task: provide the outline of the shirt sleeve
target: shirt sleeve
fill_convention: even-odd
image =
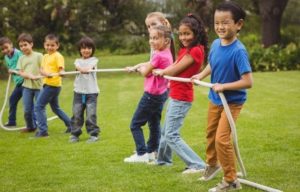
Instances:
[[[65,68],[64,57],[60,54],[58,54],[57,59],[57,64],[58,68],[60,68],[64,69]]]
[[[200,64],[202,63],[204,58],[204,54],[203,47],[195,46],[197,47],[194,47],[190,50],[189,54],[191,55],[195,62],[196,63],[200,63]]]
[[[247,52],[245,49],[240,49],[235,56],[235,58],[237,65],[238,70],[240,75],[243,75],[244,74],[252,71],[251,68]]]
[[[160,59],[161,61],[160,56],[158,53],[154,53],[151,60],[151,64],[153,67],[154,68],[158,68],[160,63]]]

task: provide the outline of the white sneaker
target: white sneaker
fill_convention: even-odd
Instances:
[[[191,168],[187,168],[181,173],[184,174],[189,174],[202,173],[206,170],[204,169],[199,169]]]
[[[139,155],[136,153],[132,155],[131,156],[124,159],[124,162],[129,163],[147,163],[149,162],[149,158],[147,153],[146,153],[143,155]]]
[[[157,159],[157,155],[156,152],[151,152],[153,153],[148,153],[149,162],[154,161]]]

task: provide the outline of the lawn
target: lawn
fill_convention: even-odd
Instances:
[[[74,144],[68,143],[69,135],[63,133],[65,129],[63,122],[57,119],[49,122],[49,138],[35,139],[29,139],[34,134],[22,134],[18,132],[0,130],[0,191],[27,192],[70,192],[94,191],[107,192],[147,191],[164,192],[184,192],[191,191],[204,192],[221,180],[222,174],[218,175],[216,179],[208,182],[197,182],[198,175],[183,176],[181,172],[184,168],[184,163],[174,154],[174,165],[169,167],[161,167],[143,164],[123,164],[123,159],[134,152],[134,144],[129,128],[130,121],[143,90],[143,78],[136,74],[127,74],[120,72],[114,73],[98,73],[98,79],[101,92],[98,102],[98,121],[101,128],[100,142],[87,144],[88,135],[84,132],[80,138],[80,142]],[[299,116],[300,110],[300,71],[290,72],[262,73],[254,73],[254,87],[249,90],[248,100],[243,109],[237,124],[240,152],[248,175],[247,179],[288,192],[300,191],[299,175],[300,171],[300,120]],[[186,119],[181,133],[186,142],[203,158],[205,158],[205,137],[206,115],[208,101],[207,97],[208,89],[201,87],[195,87],[196,99]],[[134,56],[101,56],[99,68],[118,68],[147,60],[147,55],[138,55]],[[73,93],[73,77],[65,77],[60,98],[60,104],[67,114],[71,116]],[[1,79],[0,105],[2,106],[6,81]],[[72,64],[74,57],[66,57],[67,70],[73,70]],[[19,105],[18,118],[18,124],[23,125],[22,105]],[[257,190],[243,185],[243,191],[255,191]],[[7,120],[7,112],[2,120]],[[47,115],[52,116],[50,110]],[[147,127],[144,134],[148,134]]]

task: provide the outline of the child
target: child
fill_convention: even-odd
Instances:
[[[64,59],[62,55],[57,51],[59,47],[59,38],[52,34],[45,36],[44,47],[47,53],[43,57],[41,69],[40,71],[42,75],[46,76],[43,81],[44,83],[43,88],[39,96],[34,110],[37,119],[37,123],[39,130],[35,136],[36,138],[43,137],[48,137],[48,130],[46,112],[45,108],[48,103],[50,103],[51,110],[63,121],[67,128],[66,132],[70,132],[71,128],[71,121],[69,117],[65,114],[59,106],[58,98],[61,90],[62,80],[61,76],[55,76],[51,77],[51,73],[59,73],[64,72]]]
[[[97,124],[97,99],[99,91],[97,80],[96,72],[89,72],[89,71],[97,68],[98,59],[96,57],[92,57],[95,51],[95,46],[94,41],[88,37],[84,37],[80,39],[78,44],[78,48],[81,58],[75,60],[75,64],[76,70],[82,72],[76,76],[74,83],[74,90],[73,109],[72,126],[73,128],[71,132],[70,142],[79,142],[79,137],[82,133],[81,129],[83,125],[84,121],[84,112],[86,109],[86,119],[85,123],[86,125],[86,129],[90,137],[87,141],[88,143],[97,142],[100,129]]]
[[[222,167],[224,173],[224,177],[221,183],[210,190],[215,192],[237,190],[242,188],[237,178],[235,163],[235,154],[231,140],[231,131],[221,100],[218,95],[218,92],[224,92],[226,98],[234,120],[236,120],[246,99],[246,88],[251,88],[252,84],[252,75],[247,52],[243,44],[237,38],[237,33],[241,30],[246,14],[236,3],[230,1],[219,4],[216,9],[214,16],[214,23],[215,31],[219,37],[212,44],[208,59],[209,63],[204,70],[192,78],[202,80],[211,73],[211,81],[214,85],[209,93],[209,97],[210,101],[208,111],[207,139],[206,160],[208,165],[203,176],[200,180],[208,181],[213,178]],[[217,164],[219,160],[221,167]]]
[[[136,153],[129,157],[124,159],[124,162],[148,162],[155,159],[154,152],[157,152],[159,143],[160,135],[160,123],[163,106],[167,98],[168,93],[167,88],[168,81],[162,77],[155,76],[151,73],[153,69],[163,69],[169,66],[173,62],[171,50],[169,49],[171,41],[171,29],[165,26],[160,25],[152,27],[149,31],[149,43],[153,52],[153,54],[150,62],[142,65],[139,65],[138,70],[145,78],[144,89],[144,93],[139,103],[131,122],[131,130],[136,147]],[[148,141],[146,147],[144,136],[141,127],[145,125],[148,122],[150,132]],[[137,68],[136,66],[128,69],[130,71]]]
[[[184,161],[187,166],[186,170],[182,172],[183,174],[196,173],[204,170],[205,164],[201,158],[186,144],[180,136],[180,129],[183,123],[183,121],[192,104],[193,98],[193,87],[192,83],[186,83],[174,81],[170,81],[170,100],[168,104],[167,109],[164,126],[162,130],[158,153],[157,165],[172,165],[172,150]],[[165,69],[161,70],[154,70],[154,74],[160,76],[169,75],[178,77],[189,78],[198,73],[204,60],[207,47],[207,35],[203,24],[201,20],[197,18],[192,14],[190,14],[182,19],[179,25],[179,40],[181,49],[179,50],[178,57],[174,64],[171,65]]]
[[[24,78],[23,87],[23,93],[22,91],[24,110],[24,116],[26,123],[26,128],[22,129],[21,132],[34,132],[36,129],[36,124],[34,118],[34,99],[38,99],[37,98],[42,87],[42,81],[39,76],[40,69],[42,60],[42,54],[32,50],[33,44],[33,40],[31,34],[22,33],[18,38],[18,43],[20,48],[24,55],[19,58],[17,65],[17,70],[19,70],[19,74]]]
[[[19,101],[22,97],[22,93],[23,89],[22,84],[24,80],[22,77],[16,74],[12,74],[12,70],[16,70],[18,60],[22,53],[21,51],[13,47],[13,43],[12,42],[9,38],[5,37],[1,37],[0,40],[0,45],[1,51],[4,56],[4,59],[7,66],[9,70],[7,71],[12,75],[14,83],[15,83],[15,87],[9,99],[9,111],[8,122],[4,125],[7,127],[16,126],[16,119],[17,105]]]

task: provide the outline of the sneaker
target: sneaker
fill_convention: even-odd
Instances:
[[[143,154],[144,155],[139,155],[136,153],[132,155],[131,156],[124,159],[124,162],[127,163],[145,163],[149,162],[149,158],[147,153]]]
[[[50,135],[46,132],[37,132],[34,137],[37,138],[47,137]]]
[[[8,122],[7,123],[3,125],[6,127],[15,127],[16,125],[16,123],[12,123]]]
[[[36,130],[36,128],[23,128],[25,129],[21,129],[20,132],[23,133],[35,132]]]
[[[183,174],[189,174],[202,173],[206,170],[204,169],[189,168],[188,167],[186,168],[185,169],[182,173]]]
[[[155,161],[157,158],[157,152],[150,152],[152,153],[147,153],[148,155],[149,162]]]
[[[90,136],[90,138],[85,142],[89,143],[93,143],[99,140],[100,139],[96,136]]]
[[[217,185],[216,187],[209,189],[209,191],[207,192],[223,192],[234,191],[242,189],[242,187],[239,181],[237,180],[234,181],[229,183],[224,180],[222,180],[222,182],[218,184]]]
[[[79,141],[79,137],[75,136],[76,135],[71,135],[69,141],[71,143],[75,143]]]
[[[221,169],[222,168],[218,165],[214,166],[210,166],[208,165],[205,170],[203,176],[198,179],[198,180],[203,181],[208,181],[214,178]]]

